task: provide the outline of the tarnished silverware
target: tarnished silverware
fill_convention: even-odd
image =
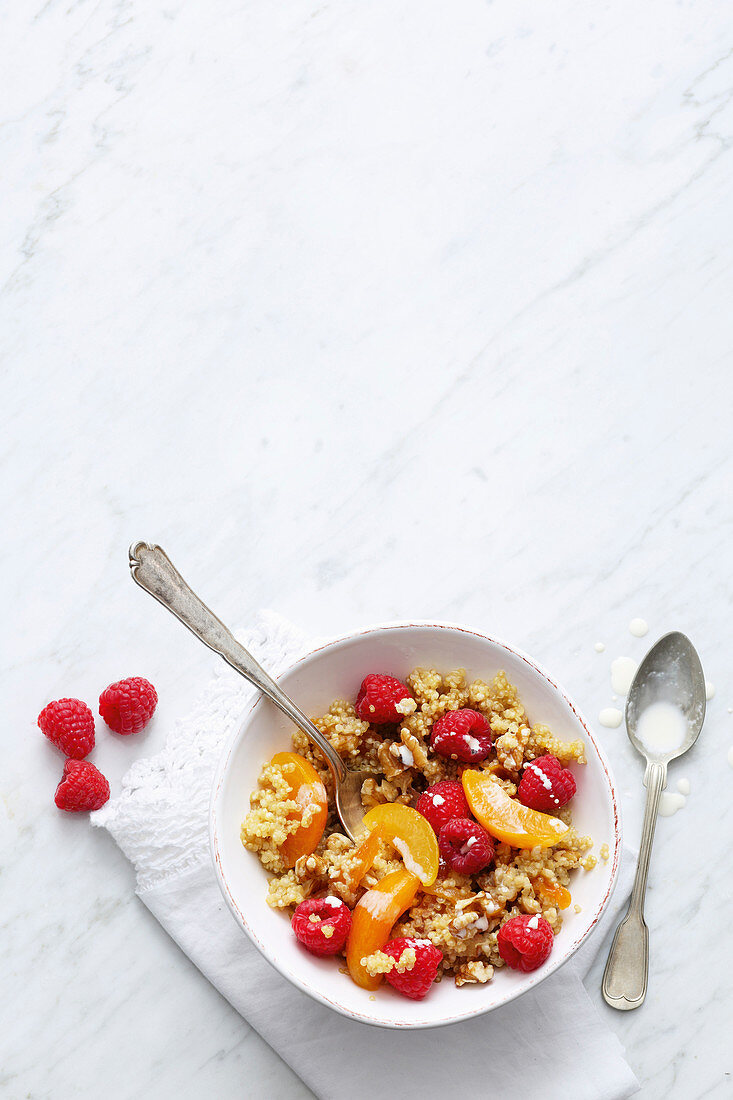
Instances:
[[[368,778],[379,778],[371,771],[351,771],[322,734],[214,614],[189,587],[160,546],[144,542],[136,542],[130,547],[129,559],[132,576],[136,583],[176,616],[194,635],[278,706],[282,712],[306,734],[324,756],[333,775],[337,810],[346,833],[354,841],[359,833],[364,813],[361,798],[362,785]]]
[[[647,792],[638,864],[628,910],[616,931],[603,976],[602,991],[605,1001],[614,1008],[626,1011],[637,1008],[644,1002],[648,983],[649,937],[643,911],[648,871],[660,797],[666,785],[667,767],[670,761],[687,752],[698,738],[705,716],[706,703],[704,675],[699,657],[688,638],[678,631],[663,636],[647,654],[638,669],[629,692],[625,714],[627,731],[630,741],[647,762],[644,782]],[[687,727],[681,743],[667,751],[638,739],[639,719],[649,707],[659,702],[672,704],[682,715]]]

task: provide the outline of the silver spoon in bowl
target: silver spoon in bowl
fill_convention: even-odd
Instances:
[[[213,613],[189,587],[160,546],[144,542],[136,542],[130,546],[129,563],[133,579],[179,619],[193,634],[272,701],[315,744],[326,759],[334,780],[336,807],[345,831],[353,841],[361,830],[364,813],[361,798],[362,785],[366,780],[379,778],[373,771],[351,771],[323,735]]]
[[[643,914],[644,897],[659,802],[666,783],[668,763],[687,752],[697,740],[703,724],[706,707],[705,680],[699,656],[687,637],[679,632],[672,632],[662,637],[647,653],[636,673],[629,692],[625,713],[627,732],[631,743],[646,760],[645,783],[647,794],[638,862],[628,910],[616,930],[603,976],[602,991],[605,1001],[614,1008],[626,1011],[639,1007],[645,999],[648,979],[649,937]],[[658,703],[669,703],[680,712],[686,726],[681,742],[674,746],[640,740],[638,736],[640,719],[651,706]]]

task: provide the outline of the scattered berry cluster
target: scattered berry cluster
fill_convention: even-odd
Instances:
[[[95,720],[91,709],[80,699],[66,698],[50,702],[39,714],[37,723],[44,735],[67,757],[62,778],[55,792],[55,804],[60,809],[72,812],[97,810],[106,803],[110,795],[109,783],[95,765],[85,759],[95,746]],[[99,713],[109,728],[122,735],[138,733],[146,726],[156,709],[158,698],[154,686],[144,678],[132,677],[113,683],[104,690],[99,699]]]

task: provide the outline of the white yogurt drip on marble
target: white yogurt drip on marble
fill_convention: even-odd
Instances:
[[[636,736],[649,752],[661,754],[666,754],[680,748],[687,736],[688,725],[683,713],[671,703],[662,701],[652,704],[643,711],[638,721]]]
[[[639,664],[629,657],[621,656],[612,661],[611,668],[611,683],[613,692],[617,695],[622,696],[627,695],[637,670]]]
[[[727,758],[728,763],[732,769],[733,767],[733,746],[731,746],[728,751]]]
[[[682,793],[667,792],[663,792],[659,803],[658,812],[659,816],[666,817],[672,816],[680,809],[686,805],[686,798]]]
[[[677,783],[677,787],[680,794],[687,796],[690,794],[690,783],[688,779],[684,778],[680,778]]]
[[[605,651],[605,643],[599,641],[595,643],[594,648],[597,653],[601,653]]]
[[[643,618],[633,618],[629,624],[629,630],[632,635],[636,637],[644,637],[648,632],[648,624]]]
[[[617,728],[621,723],[623,719],[623,715],[621,711],[612,707],[601,709],[599,716],[599,721],[602,726],[609,728]]]
[[[714,697],[715,693],[715,687],[712,682],[705,680],[705,688],[706,700],[710,700]]]

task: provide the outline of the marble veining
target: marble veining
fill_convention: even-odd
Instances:
[[[591,721],[610,703],[610,661],[621,652],[636,660],[667,629],[689,634],[716,689],[698,746],[669,776],[692,784],[685,812],[659,821],[646,910],[653,947],[649,999],[640,1012],[618,1015],[600,1001],[601,958],[588,979],[600,1013],[624,1043],[646,1099],[730,1096],[733,1068],[726,1028],[731,1011],[727,886],[718,881],[719,841],[731,832],[731,526],[731,217],[733,46],[727,6],[708,0],[604,5],[470,0],[465,6],[380,0],[360,6],[289,0],[283,4],[47,0],[7,6],[0,38],[0,278],[4,709],[0,857],[4,889],[0,952],[7,1012],[0,1034],[0,1091],[9,1097],[97,1097],[101,1078],[110,1097],[303,1097],[309,1092],[191,966],[134,897],[132,873],[110,839],[51,805],[62,762],[33,725],[44,703],[66,693],[93,701],[110,680],[141,673],[156,682],[162,703],[148,732],[129,742],[100,731],[94,757],[115,787],[135,757],[154,753],[210,675],[209,658],[129,582],[125,552],[133,538],[157,539],[224,620],[240,625],[268,605],[322,636],[393,618],[447,618],[509,639],[534,655],[568,688]],[[641,828],[641,763],[620,729],[599,728],[616,772],[631,843]],[[629,635],[632,617],[649,622],[647,638]],[[710,943],[725,954],[711,967]]]

